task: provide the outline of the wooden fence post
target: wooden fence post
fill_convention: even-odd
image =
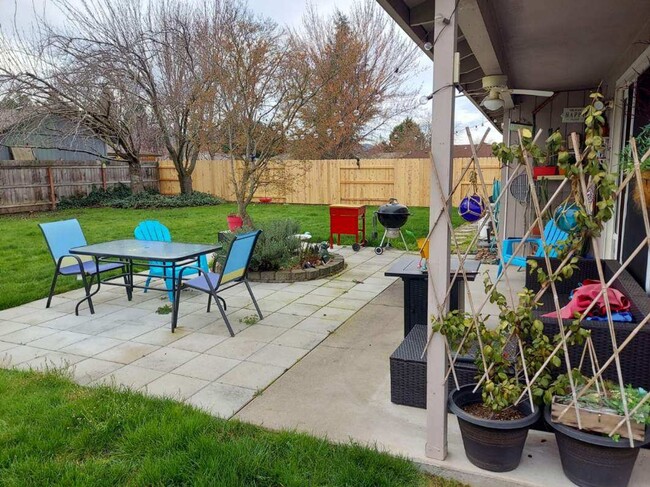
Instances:
[[[100,167],[101,177],[102,187],[105,192],[107,188],[106,171],[106,163],[102,162]]]
[[[48,165],[47,169],[47,173],[49,186],[49,191],[51,207],[52,211],[56,210],[56,197],[53,176],[52,171],[52,167]]]

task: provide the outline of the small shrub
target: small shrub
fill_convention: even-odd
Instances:
[[[77,195],[61,199],[58,205],[59,209],[70,209],[92,207],[108,207],[124,209],[173,208],[203,206],[222,204],[223,200],[209,194],[200,192],[194,192],[190,194],[182,194],[170,196],[165,196],[153,190],[148,190],[134,195],[128,186],[120,183],[114,187],[107,189],[93,187],[88,195]]]
[[[298,254],[300,247],[300,241],[292,236],[299,233],[299,225],[296,221],[287,219],[288,220],[276,220],[267,222],[258,226],[262,231],[256,246],[249,268],[252,271],[275,271],[290,268],[298,262]]]
[[[130,188],[122,183],[119,183],[112,188],[104,189],[100,187],[93,186],[87,195],[82,194],[61,198],[57,205],[58,209],[74,209],[79,208],[104,206],[104,202],[117,199],[128,198],[132,193]]]

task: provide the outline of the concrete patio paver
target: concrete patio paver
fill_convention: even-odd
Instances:
[[[86,385],[103,377],[122,367],[124,365],[114,362],[92,358],[87,358],[87,359],[76,364],[75,364],[69,368],[75,381],[82,385]]]
[[[108,385],[128,388],[137,390],[143,387],[163,375],[166,372],[141,367],[131,364],[129,364],[103,375],[98,379],[94,381],[94,384],[101,385]]]
[[[321,341],[327,337],[327,334],[311,332],[310,331],[292,329],[287,331],[275,339],[272,343],[278,345],[299,348],[310,350],[317,346]]]
[[[170,372],[200,355],[196,352],[195,352],[167,347],[163,347],[135,361],[132,365],[164,372]]]
[[[310,351],[303,348],[298,348],[273,344],[268,344],[248,357],[247,361],[252,362],[282,367],[286,369],[290,367]]]
[[[31,346],[33,346],[50,350],[59,350],[74,343],[87,339],[91,337],[90,335],[63,330],[46,336],[31,342]]]
[[[253,398],[256,392],[256,390],[215,382],[206,386],[188,399],[187,402],[216,416],[224,418],[229,418]]]
[[[76,342],[61,349],[63,352],[76,354],[91,357],[103,352],[123,343],[123,341],[112,338],[99,336],[92,336],[90,337]]]
[[[266,342],[259,341],[245,338],[238,335],[230,339],[224,341],[206,351],[207,354],[238,360],[244,360],[265,346]]]
[[[129,364],[159,349],[161,347],[141,343],[131,342],[124,342],[120,344],[96,355],[96,358],[123,364]]]
[[[178,400],[183,400],[187,399],[209,384],[209,381],[170,373],[159,377],[143,387],[142,392],[156,396],[165,397]]]
[[[265,364],[244,361],[240,363],[225,374],[219,378],[218,382],[235,386],[256,390],[263,389],[285,372],[286,368]]]
[[[175,374],[211,381],[216,380],[235,367],[239,365],[242,361],[212,355],[202,354],[197,356],[178,367],[173,370]]]

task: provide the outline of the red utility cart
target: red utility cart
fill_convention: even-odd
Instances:
[[[355,244],[353,244],[353,250],[358,251],[361,245],[365,245],[366,241],[366,206],[362,205],[358,206],[354,205],[330,205],[330,248],[333,248],[334,234],[338,234],[337,240],[337,244],[340,245],[340,238],[341,234],[355,236]],[[359,239],[359,232],[361,232],[361,242]]]

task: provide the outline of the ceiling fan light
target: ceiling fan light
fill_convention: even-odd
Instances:
[[[481,104],[487,109],[491,111],[495,111],[503,108],[505,103],[503,99],[499,98],[492,97],[488,95],[484,99]]]

